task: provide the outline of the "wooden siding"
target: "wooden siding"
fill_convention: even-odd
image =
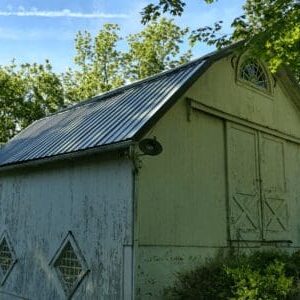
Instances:
[[[24,299],[66,299],[60,282],[50,263],[68,232],[71,231],[90,271],[85,277],[79,286],[72,299],[122,299],[131,299],[132,245],[132,169],[130,161],[104,156],[102,159],[98,158],[73,161],[11,172],[4,174],[0,177],[0,231],[7,230],[10,236],[18,260],[0,291],[0,299],[14,299],[13,294]]]

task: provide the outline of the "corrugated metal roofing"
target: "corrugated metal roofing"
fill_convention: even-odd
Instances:
[[[194,76],[198,73],[205,64],[206,59],[202,58],[180,67],[118,89],[109,92],[37,121],[22,131],[5,145],[0,152],[0,166],[8,165],[70,153],[102,146],[109,145],[133,139],[138,133],[165,104]]]

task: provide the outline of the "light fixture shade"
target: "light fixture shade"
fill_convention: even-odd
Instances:
[[[148,139],[144,139],[139,142],[139,147],[143,154],[148,155],[154,156],[159,154],[161,153],[163,149],[161,144],[155,139],[151,139],[147,138]]]

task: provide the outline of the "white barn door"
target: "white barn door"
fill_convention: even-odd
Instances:
[[[229,206],[230,234],[231,240],[251,241],[268,240],[288,240],[288,209],[286,193],[285,173],[284,140],[272,136],[247,127],[228,122],[227,127],[228,182],[229,196]]]
[[[284,154],[284,141],[265,134],[260,134],[260,164],[262,183],[262,193],[264,236],[265,240],[288,240],[288,210],[286,188]]]
[[[258,240],[262,238],[261,235],[261,211],[260,192],[259,179],[258,156],[257,131],[231,123],[228,123],[227,130],[228,128],[227,143],[228,147],[227,154],[228,152],[229,192],[230,228],[231,240]]]

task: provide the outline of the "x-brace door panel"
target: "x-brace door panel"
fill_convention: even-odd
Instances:
[[[288,240],[288,209],[286,191],[285,164],[284,149],[284,140],[279,139],[265,134],[259,133],[260,147],[260,169],[262,181],[262,197],[263,217],[264,239],[269,240]]]
[[[247,127],[227,122],[227,151],[228,179],[230,236],[231,240],[251,241],[252,240],[265,240],[270,241],[289,240],[289,226],[288,222],[289,218],[286,188],[285,167],[285,153],[284,149],[285,141],[283,140]]]
[[[227,123],[227,146],[228,168],[229,194],[229,206],[230,234],[232,240],[260,240],[262,237],[261,214],[260,187],[259,177],[257,131],[232,123]]]

